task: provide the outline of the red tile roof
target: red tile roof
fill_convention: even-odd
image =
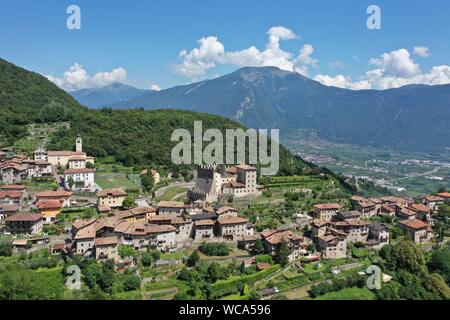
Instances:
[[[36,198],[67,198],[72,196],[73,194],[73,192],[61,191],[42,191],[44,192],[40,192],[36,193]]]
[[[446,192],[442,193],[439,193],[438,196],[446,199],[450,198],[450,192]]]
[[[58,200],[49,200],[45,201],[39,201],[36,203],[36,207],[40,210],[47,209],[60,209],[62,206],[60,201]]]
[[[321,210],[339,210],[341,207],[342,206],[336,203],[329,203],[327,204],[320,204],[314,205],[314,208]]]
[[[26,213],[16,213],[16,214],[9,216],[6,220],[6,222],[22,222],[20,221],[29,222],[35,222],[40,220],[44,217],[40,214]]]
[[[227,216],[223,216],[219,217],[217,221],[219,225],[245,224],[248,223],[249,220],[244,218],[237,217],[229,215],[225,215]]]
[[[22,192],[18,191],[0,191],[0,199],[8,198],[12,198],[19,199],[22,197]]]
[[[400,224],[413,229],[421,229],[428,228],[428,224],[427,224],[422,221],[418,219],[414,219],[416,220],[410,220],[400,221],[399,224]]]
[[[212,220],[197,220],[199,221],[195,221],[195,225],[198,226],[214,226],[215,222]]]
[[[420,212],[424,212],[428,213],[430,212],[430,208],[427,206],[423,204],[413,204],[408,207],[415,211]]]
[[[119,188],[114,188],[110,189],[106,189],[97,193],[98,198],[99,197],[116,196],[127,196],[127,194],[123,189]]]
[[[94,246],[99,246],[114,245],[118,244],[118,240],[117,237],[106,237],[102,238],[96,238],[94,244],[96,245]]]

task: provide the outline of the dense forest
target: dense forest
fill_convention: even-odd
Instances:
[[[202,121],[204,131],[210,128],[217,128],[223,132],[227,129],[234,128],[244,128],[241,124],[222,117],[186,111],[174,110],[161,110],[147,111],[142,109],[124,110],[114,110],[108,109],[94,110],[83,107],[69,95],[41,75],[20,68],[4,60],[0,60],[0,145],[7,146],[27,135],[26,125],[33,123],[49,123],[65,121],[70,123],[70,127],[61,129],[51,134],[49,148],[57,150],[65,149],[72,150],[74,146],[74,139],[79,132],[83,137],[83,146],[85,151],[94,156],[100,158],[110,156],[116,161],[127,166],[165,165],[170,166],[170,159],[172,147],[177,143],[170,142],[171,134],[175,129],[184,128],[193,133],[194,121]],[[285,148],[281,146],[280,153],[280,175],[319,173],[320,169],[294,156]]]

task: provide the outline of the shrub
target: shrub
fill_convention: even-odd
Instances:
[[[264,262],[265,263],[273,264],[273,260],[271,256],[269,255],[258,255],[255,259],[256,263]]]
[[[124,291],[131,291],[139,289],[141,285],[141,280],[138,275],[132,274],[128,274],[130,275],[126,275],[123,281],[123,285]]]
[[[0,256],[2,256],[7,257],[12,255],[13,251],[12,246],[12,242],[10,241],[1,241],[0,244]]]
[[[208,256],[228,256],[230,252],[230,251],[229,247],[225,244],[221,243],[203,243],[199,248],[199,250],[203,253]]]

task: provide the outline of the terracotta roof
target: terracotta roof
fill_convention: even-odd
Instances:
[[[115,216],[111,217],[110,217],[99,219],[97,220],[94,225],[97,232],[98,231],[104,227],[108,228],[112,228],[113,229],[122,222],[121,219]]]
[[[115,228],[115,232],[119,233],[123,233],[133,235],[145,235],[153,233],[164,233],[176,231],[175,227],[168,225],[147,225],[141,222],[122,222]]]
[[[95,246],[99,246],[114,245],[118,244],[118,240],[117,237],[105,237],[103,238],[96,238],[94,244]]]
[[[408,207],[415,211],[419,212],[423,212],[428,213],[430,212],[430,208],[427,206],[423,204],[413,204]]]
[[[106,189],[97,193],[98,198],[99,197],[114,196],[126,196],[127,194],[123,189],[119,188],[114,188],[110,189]]]
[[[185,207],[184,203],[183,202],[173,201],[160,201],[157,205],[158,207],[169,208],[180,208],[180,209]]]
[[[444,198],[450,198],[450,192],[446,192],[442,193],[439,193],[438,196]]]
[[[7,212],[15,212],[19,211],[20,207],[16,205],[0,205],[0,211]]]
[[[366,198],[359,196],[354,196],[350,199],[353,201],[363,201],[367,200]]]
[[[233,208],[228,206],[222,206],[216,209],[217,214],[219,214],[220,215],[230,211],[235,211],[237,210]]]
[[[422,221],[418,219],[414,219],[416,220],[410,220],[400,221],[399,224],[400,224],[413,229],[419,229],[428,228],[428,224],[427,224]]]
[[[58,200],[48,200],[46,201],[39,201],[36,203],[36,207],[41,210],[44,209],[60,209],[61,207],[62,206],[60,201]]]
[[[81,155],[85,155],[87,154],[83,152],[65,151],[48,151],[47,154],[49,156],[72,156]]]
[[[359,205],[364,208],[372,207],[375,206],[375,203],[369,200],[365,200],[363,201],[358,201],[358,205]]]
[[[80,229],[93,224],[98,220],[94,218],[91,219],[84,220],[78,219],[80,220],[76,220],[72,223],[72,227],[76,229]]]
[[[9,216],[6,220],[6,222],[18,222],[22,221],[31,222],[35,222],[41,220],[43,216],[41,214],[25,213],[16,213],[16,214]]]
[[[348,221],[344,221],[336,222],[335,225],[341,227],[352,226],[356,227],[369,226],[370,224],[370,223],[363,220],[346,220]]]
[[[245,164],[242,164],[235,167],[238,169],[249,171],[253,171],[257,170],[257,168],[253,166]]]
[[[312,225],[319,228],[325,226],[329,224],[329,222],[324,220],[320,220],[319,219],[312,221]]]
[[[227,215],[228,216],[223,216],[219,217],[217,221],[219,225],[238,224],[243,224],[248,223],[249,220],[244,218]]]
[[[341,205],[340,205],[336,203],[330,203],[326,204],[320,204],[314,205],[314,208],[321,210],[337,210],[341,208]]]
[[[369,200],[374,203],[377,204],[381,204],[383,201],[381,199],[377,198],[370,198]]]
[[[212,220],[197,220],[199,221],[195,221],[195,226],[212,226],[216,223]]]
[[[386,205],[382,205],[382,209],[383,209],[390,212],[395,212],[396,210],[396,209],[391,207],[391,206]]]
[[[158,214],[160,215],[151,216],[149,217],[149,221],[152,222],[169,221],[170,221],[176,218],[178,216],[175,214]]]
[[[94,169],[85,168],[82,168],[78,169],[70,169],[64,170],[64,173],[65,175],[70,174],[76,174],[91,173],[95,173],[96,170]]]
[[[275,245],[284,242],[288,243],[292,241],[302,241],[304,237],[297,235],[290,231],[285,231],[283,232],[277,232],[266,238],[265,239],[269,244]]]
[[[445,200],[441,197],[437,196],[427,196],[425,199],[430,202],[434,202],[443,201]]]
[[[67,198],[72,196],[73,194],[73,192],[61,191],[43,191],[45,192],[40,192],[36,193],[36,198]]]
[[[54,245],[53,243],[52,249],[55,250],[63,250],[65,248],[65,244],[63,243],[55,243]]]
[[[397,203],[402,204],[406,204],[408,201],[405,199],[399,197],[391,196],[388,196],[380,198],[383,202]]]
[[[408,216],[414,216],[416,215],[416,211],[414,211],[410,209],[406,208],[402,208],[400,212],[401,212],[401,214]]]
[[[236,181],[231,181],[227,184],[229,185],[233,188],[245,188],[245,184],[240,183]]]
[[[152,226],[148,226],[148,228],[147,232],[152,234],[157,233],[164,233],[173,232],[177,230],[176,228],[170,225],[150,225]]]
[[[130,210],[133,214],[138,215],[136,214],[156,213],[156,208],[152,207],[144,207],[142,208],[134,208]]]
[[[19,185],[15,184],[16,185],[4,185],[0,187],[1,190],[24,190],[27,188],[23,185]]]
[[[18,199],[22,198],[22,192],[18,191],[0,191],[0,199],[9,198],[13,198]]]
[[[210,206],[211,207],[207,207],[203,208],[203,212],[205,212],[214,213],[215,211],[215,209],[214,208]]]
[[[225,171],[229,174],[237,174],[237,168],[235,167],[228,167],[230,168],[226,168]]]
[[[86,239],[95,238],[96,234],[96,229],[94,225],[92,224],[88,226],[79,230],[75,236],[74,238],[75,240]]]

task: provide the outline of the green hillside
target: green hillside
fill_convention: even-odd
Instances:
[[[65,121],[70,124],[69,128],[63,127],[57,131],[50,134],[50,141],[48,147],[52,149],[73,149],[75,136],[79,133],[83,136],[83,144],[85,151],[94,156],[100,158],[108,156],[114,158],[117,162],[127,166],[141,166],[152,165],[171,166],[171,150],[174,144],[169,140],[174,129],[184,128],[192,132],[194,121],[202,121],[204,130],[211,128],[216,128],[222,131],[229,128],[244,128],[241,124],[222,117],[188,111],[172,110],[159,110],[147,111],[142,109],[122,110],[114,110],[108,109],[96,110],[88,109],[78,104],[72,97],[45,78],[35,73],[24,70],[4,60],[0,60],[0,145],[7,146],[27,135],[26,125],[33,123],[55,123]],[[295,157],[286,149],[282,147],[280,151],[280,175],[307,174],[321,172],[318,168]]]

